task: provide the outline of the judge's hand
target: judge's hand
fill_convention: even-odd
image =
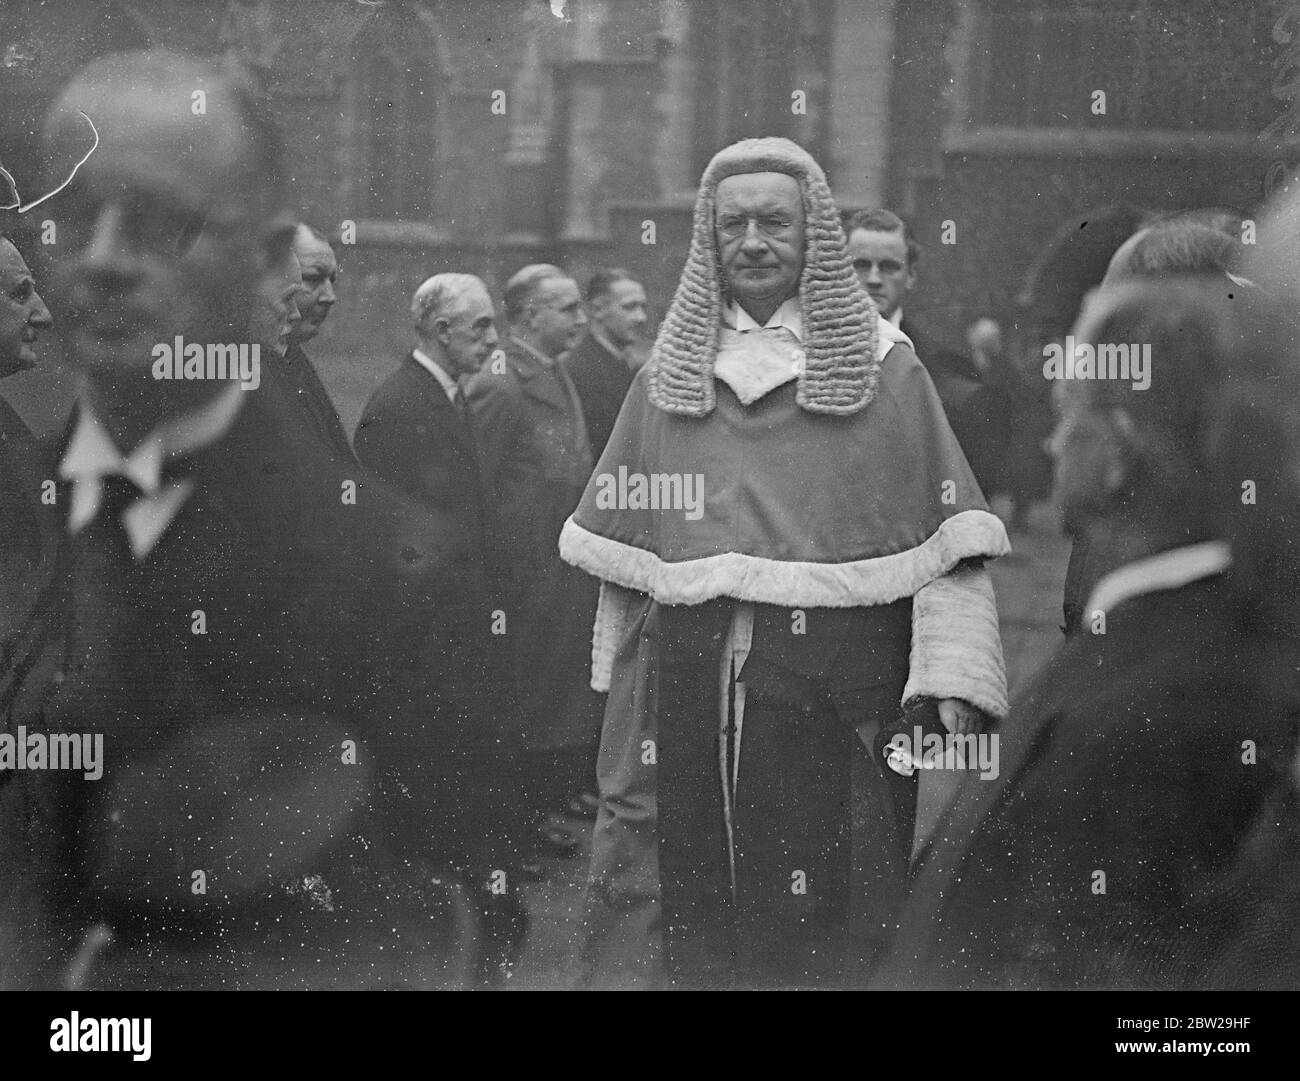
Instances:
[[[983,726],[983,715],[978,708],[960,699],[952,698],[939,701],[937,706],[939,718],[949,733],[960,735],[978,733]]]

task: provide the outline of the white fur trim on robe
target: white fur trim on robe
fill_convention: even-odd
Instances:
[[[1006,718],[1008,710],[1005,672],[994,591],[987,567],[975,564],[963,564],[920,589],[913,598],[912,635],[909,678],[904,690],[903,703],[917,696],[964,699],[997,720]],[[614,655],[646,595],[602,580],[593,636],[591,687],[598,692],[609,692]]]
[[[591,688],[597,692],[606,693],[610,690],[613,663],[618,645],[633,620],[636,607],[646,599],[644,595],[602,579],[593,631]]]
[[[1005,671],[993,585],[988,570],[981,563],[962,564],[921,588],[913,597],[912,634],[909,677],[902,696],[904,702],[921,695],[938,699],[959,698],[1001,721],[1008,713]]]
[[[923,543],[901,552],[842,563],[805,562],[769,559],[737,552],[726,552],[679,562],[664,562],[652,551],[593,533],[578,525],[571,516],[563,526],[559,541],[561,558],[594,576],[649,595],[664,604],[697,604],[723,595],[750,602],[793,607],[855,607],[889,603],[917,593],[924,585],[954,569],[964,559],[1005,554],[1010,548],[1002,522],[987,510],[969,509],[948,517]]]

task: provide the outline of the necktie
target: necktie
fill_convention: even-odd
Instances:
[[[128,563],[132,559],[126,525],[123,520],[123,514],[130,505],[145,495],[142,489],[130,479],[122,475],[112,474],[101,477],[102,493],[99,508],[86,533],[91,546],[109,560],[126,559]]]

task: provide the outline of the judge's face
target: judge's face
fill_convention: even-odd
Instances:
[[[799,183],[792,177],[781,173],[763,172],[726,177],[717,187],[715,235],[727,289],[732,298],[745,307],[777,305],[796,294],[804,260],[804,214]]]
[[[33,367],[37,361],[33,349],[39,330],[53,325],[52,317],[36,290],[32,275],[17,249],[6,240],[0,239],[0,378]]]

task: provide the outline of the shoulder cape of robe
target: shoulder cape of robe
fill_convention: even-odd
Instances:
[[[726,383],[718,379],[717,407],[705,418],[676,416],[652,407],[647,398],[647,369],[642,369],[629,392],[608,445],[560,539],[562,558],[603,580],[645,593],[664,604],[698,604],[720,596],[784,606],[850,607],[886,604],[912,595],[968,558],[996,557],[1010,551],[1004,526],[990,511],[946,419],[933,384],[913,352],[902,344],[892,347],[882,365],[875,399],[863,410],[851,416],[812,415],[795,404],[796,382],[789,381],[745,407]]]

